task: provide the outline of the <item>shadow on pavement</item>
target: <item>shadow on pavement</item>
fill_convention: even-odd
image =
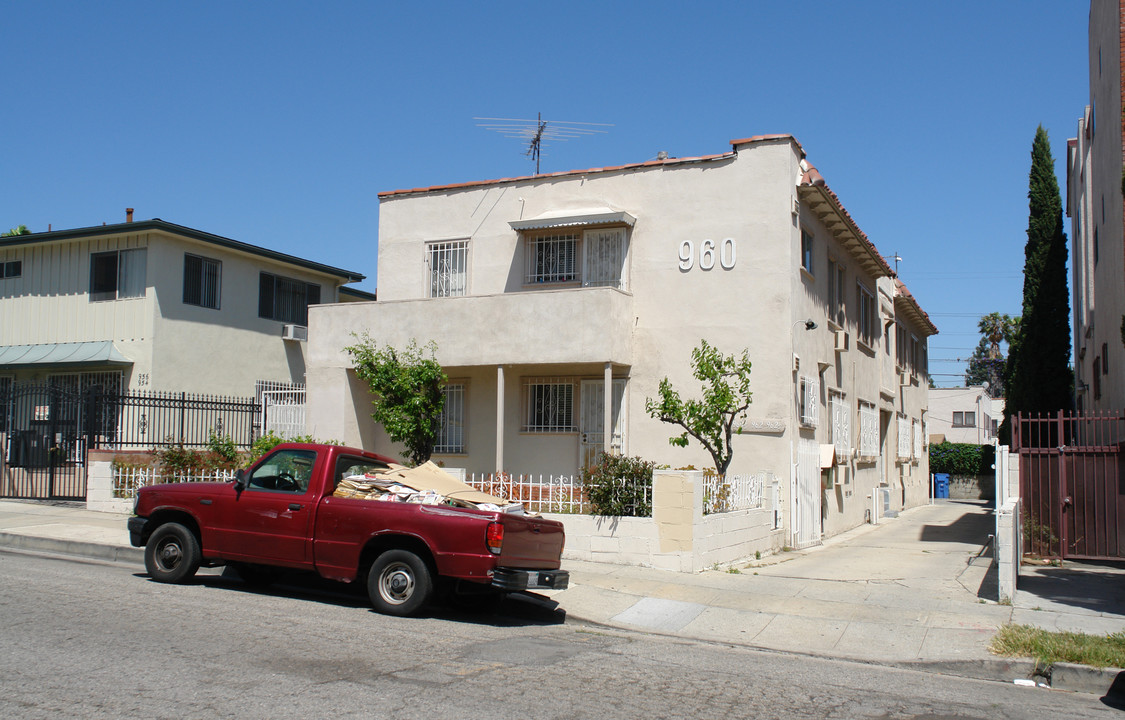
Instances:
[[[947,500],[942,503],[964,506],[964,513],[953,522],[947,525],[923,525],[919,535],[919,540],[926,542],[962,543],[979,547],[985,545],[995,530],[995,518],[988,509],[987,503],[982,501]]]
[[[1032,595],[1047,603],[1064,605],[1112,615],[1125,616],[1125,563],[1093,563],[1068,560],[1063,567],[1021,567],[1018,585],[1022,605],[1028,604],[1027,596]]]
[[[365,586],[361,583],[343,583],[324,579],[315,574],[296,571],[282,571],[271,584],[251,583],[242,580],[237,571],[228,567],[209,572],[202,571],[194,579],[194,583],[219,590],[250,595],[291,598],[341,607],[365,608],[372,614],[376,614],[369,602]],[[462,603],[447,594],[436,593],[429,606],[418,616],[454,622],[501,627],[516,627],[557,625],[565,623],[566,613],[550,598],[530,592],[523,592],[496,598],[490,603]],[[134,576],[151,580],[147,573],[141,572]]]

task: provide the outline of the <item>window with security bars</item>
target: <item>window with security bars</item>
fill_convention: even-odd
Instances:
[[[575,384],[573,380],[557,379],[548,380],[532,379],[525,382],[524,389],[524,421],[522,430],[526,432],[555,433],[576,431],[574,415],[574,392]]]
[[[624,228],[605,228],[586,231],[583,235],[585,262],[583,287],[613,287],[625,289],[626,232]]]
[[[911,432],[911,426],[908,418],[904,415],[897,416],[897,455],[900,460],[909,460],[911,456],[911,443],[912,439]]]
[[[450,242],[435,242],[427,244],[427,260],[429,269],[430,298],[464,296],[467,292],[467,273],[468,241],[452,241]]]
[[[96,387],[102,392],[111,395],[116,395],[121,392],[122,380],[122,372],[102,372],[58,373],[48,375],[48,384],[53,388],[57,388],[68,392],[81,393]]]
[[[819,379],[811,376],[801,376],[799,383],[799,401],[800,423],[806,427],[817,427],[819,419]]]
[[[578,280],[578,261],[579,237],[578,233],[558,233],[527,238],[527,268],[525,278],[525,284],[556,283],[574,282]]]
[[[916,419],[912,419],[913,445],[913,452],[912,457],[916,460],[920,459],[922,455],[922,436],[921,423]]]
[[[308,306],[320,303],[320,295],[321,289],[319,285],[264,272],[260,274],[259,299],[259,318],[307,326]]]
[[[877,457],[879,452],[878,437],[879,420],[878,411],[875,405],[861,401],[859,405],[859,421],[860,427],[859,448],[859,454],[861,458],[873,459]]]
[[[465,453],[463,420],[464,422],[464,413],[465,384],[460,383],[450,383],[443,386],[444,402],[442,411],[440,415],[438,432],[433,451],[435,453]]]
[[[838,461],[842,463],[847,461],[851,451],[851,423],[850,406],[843,395],[839,393],[833,393],[830,399],[832,418],[832,440]]]
[[[185,253],[184,260],[183,295],[183,303],[213,309],[219,309],[220,305],[221,271],[221,261],[200,256]]]

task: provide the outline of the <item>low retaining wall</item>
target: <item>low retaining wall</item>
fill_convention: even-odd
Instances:
[[[564,523],[566,539],[563,557],[569,559],[642,566],[681,572],[698,572],[716,565],[725,565],[752,557],[757,553],[770,553],[781,549],[784,544],[783,530],[773,528],[773,510],[766,507],[703,515],[703,472],[655,471],[653,482],[653,512],[651,518],[616,517],[558,514],[547,515]]]

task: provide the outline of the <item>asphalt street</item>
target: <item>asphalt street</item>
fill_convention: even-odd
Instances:
[[[497,614],[478,614],[441,606],[422,618],[400,619],[373,614],[362,595],[333,584],[298,582],[258,591],[219,571],[207,571],[194,585],[172,586],[150,582],[139,568],[125,564],[2,551],[0,565],[0,716],[24,718],[347,717],[426,718],[734,718],[1089,718],[1122,716],[1095,696],[939,675],[903,669],[745,648],[564,622],[563,612],[549,604],[508,600]]]

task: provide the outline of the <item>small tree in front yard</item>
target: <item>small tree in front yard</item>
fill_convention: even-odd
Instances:
[[[738,355],[725,356],[702,339],[700,346],[692,350],[692,375],[702,383],[702,398],[683,401],[666,376],[660,383],[658,399],[646,398],[645,407],[649,415],[663,422],[683,427],[682,433],[669,439],[670,444],[686,448],[690,437],[698,441],[712,456],[717,474],[724,477],[733,457],[731,442],[734,434],[740,434],[746,411],[751,402],[750,379],[751,365],[746,348]]]
[[[435,358],[436,344],[432,342],[426,345],[428,358],[413,339],[405,349],[397,350],[389,345],[380,349],[367,332],[356,336],[357,344],[344,348],[353,358],[357,375],[367,383],[374,397],[372,418],[382,426],[393,441],[402,443],[407,447],[401,457],[416,465],[426,462],[430,458],[437,438],[444,399],[442,387],[448,378]]]

